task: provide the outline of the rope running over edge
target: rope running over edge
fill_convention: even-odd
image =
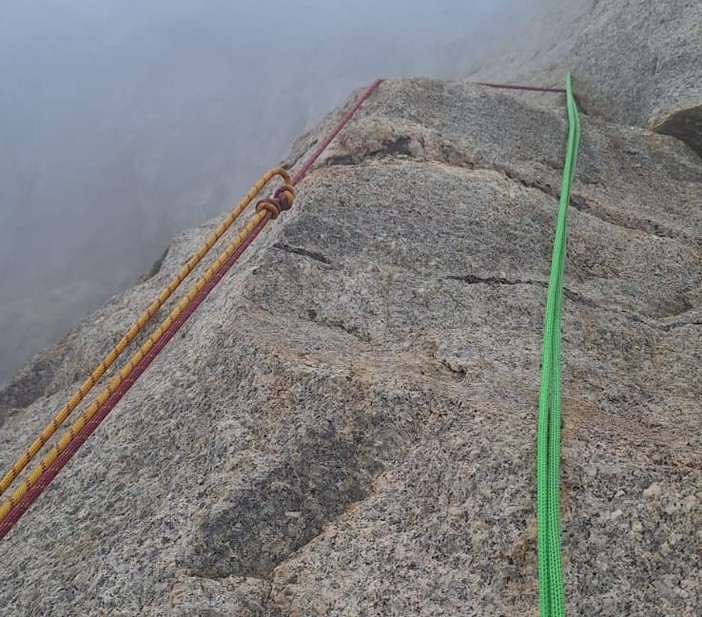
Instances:
[[[247,233],[241,232],[207,272],[193,287],[188,294],[113,380],[110,385],[114,388],[103,390],[90,407],[92,414],[87,418],[85,413],[63,436],[61,441],[48,453],[9,499],[0,506],[0,540],[4,537],[19,519],[111,410],[156,356],[171,337],[189,317],[250,243],[246,241],[250,234],[252,241],[276,214],[266,204],[286,202],[278,209],[288,209],[292,205],[291,186],[299,183],[332,140],[347,123],[360,107],[371,95],[383,80],[377,79],[369,85],[357,100],[333,128],[292,178],[285,176],[285,190],[268,200],[263,200],[263,205],[246,225]],[[210,287],[204,279],[207,274],[214,282]],[[151,357],[147,356],[154,346],[158,349]],[[185,314],[183,320],[176,325],[179,314]],[[132,374],[142,362],[146,362],[139,371]],[[245,248],[238,252],[237,240]],[[167,337],[162,344],[157,345],[163,336]],[[46,480],[40,481],[43,476]]]

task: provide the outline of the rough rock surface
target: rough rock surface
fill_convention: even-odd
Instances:
[[[295,208],[270,226],[4,542],[0,602],[6,615],[396,615],[536,615],[535,426],[543,313],[566,130],[564,110],[533,105],[507,93],[456,83],[410,80],[384,83],[303,184]],[[693,150],[671,137],[583,118],[583,140],[571,207],[564,307],[564,428],[562,448],[562,531],[567,608],[572,615],[698,616],[702,600],[702,368],[702,165]],[[26,367],[0,395],[0,465],[4,468],[213,227],[215,221],[177,237],[151,278],[114,300]],[[336,110],[317,130],[297,141],[289,164],[298,160],[342,110]]]
[[[702,23],[702,3],[697,0],[669,0],[661,2],[642,0],[545,0],[539,14],[515,30],[514,42],[503,50],[498,60],[493,57],[483,61],[485,68],[478,71],[476,76],[518,80],[529,76],[535,82],[561,83],[565,68],[573,70],[579,100],[590,113],[621,124],[646,127],[682,139],[702,155]]]
[[[697,0],[676,0],[672,2],[649,2],[645,0],[618,0],[599,3],[574,49],[574,65],[582,92],[582,102],[586,105],[591,102],[592,112],[622,123],[646,126],[684,140],[702,155],[702,61],[702,3]],[[635,61],[612,61],[615,57],[635,59]]]

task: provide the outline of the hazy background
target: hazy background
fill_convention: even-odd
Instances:
[[[465,77],[485,63],[491,49],[509,42],[518,23],[556,0],[427,0],[283,1],[237,0],[0,0],[0,384],[38,349],[54,341],[107,298],[135,281],[161,254],[174,234],[228,209],[255,178],[285,155],[293,139],[346,97],[350,90],[376,78],[420,75],[444,78]]]

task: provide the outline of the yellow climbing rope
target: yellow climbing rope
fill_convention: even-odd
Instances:
[[[267,172],[254,185],[180,271],[168,284],[157,298],[129,329],[123,337],[100,363],[89,377],[6,474],[0,482],[0,494],[6,490],[53,435],[129,344],[144,328],[148,322],[238,217],[269,182],[277,176],[283,180],[284,186],[279,189],[290,207],[295,196],[289,175],[283,168],[277,167]],[[216,273],[224,263],[245,240],[250,233],[267,215],[278,216],[274,211],[275,201],[264,200],[242,229],[140,348],[128,361],[12,494],[0,507],[0,522],[4,519],[12,509],[46,471],[48,467],[68,446],[78,433],[94,415],[98,409],[129,375],[133,368],[148,352],[189,303]]]
[[[384,80],[378,79],[369,85],[301,165],[292,178],[282,168],[276,167],[261,178],[166,288],[97,367],[86,381],[0,482],[0,494],[6,490],[76,408],[81,401],[140,332],[180,284],[212,247],[236,218],[271,179],[278,175],[284,181],[271,196],[258,202],[255,214],[250,217],[243,228],[192,287],[150,337],[116,374],[73,424],[0,507],[0,541],[5,536],[114,407],[237,260],[270,220],[277,218],[280,212],[291,208],[295,197],[294,186],[299,183],[332,140]]]

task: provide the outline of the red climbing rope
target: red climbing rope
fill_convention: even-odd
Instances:
[[[249,232],[238,247],[226,260],[195,296],[191,298],[177,317],[172,321],[142,358],[132,366],[127,377],[99,408],[52,463],[42,470],[41,476],[14,505],[5,518],[0,521],[0,539],[4,538],[11,529],[117,404],[175,334],[182,326],[267,224],[271,220],[282,210],[288,209],[292,204],[292,187],[282,185],[272,198],[262,200],[257,207],[258,212],[266,211],[259,222]],[[291,180],[292,185],[299,183],[329,144],[383,80],[378,79],[369,86],[304,162]]]
[[[238,248],[170,325],[149,351],[132,369],[127,377],[72,440],[70,444],[44,472],[40,478],[17,504],[0,524],[0,540],[4,537],[83,444],[153,361],[231,267],[239,258],[271,218],[271,214],[267,213],[265,217],[249,234]]]
[[[485,82],[469,81],[468,83],[499,89],[506,89],[527,91],[531,91],[555,93],[566,93],[565,89],[550,87],[544,87],[521,85],[506,84],[500,83]]]
[[[370,96],[383,80],[378,78],[363,92],[354,104],[344,115],[335,127],[327,135],[296,173],[292,177],[292,184],[295,185],[302,179],[309,169],[347,122]]]
[[[10,498],[7,515],[0,519],[0,539],[4,538],[10,530],[96,429],[207,296],[268,223],[277,217],[280,212],[291,208],[294,197],[293,187],[301,181],[330,143],[372,94],[383,80],[377,79],[365,90],[302,164],[287,184],[280,187],[271,198],[261,200],[257,206],[258,218],[249,223],[247,234],[242,236],[241,243],[225,260],[223,254],[219,259],[224,260],[211,277],[184,305],[181,312],[170,321],[165,321],[161,326],[162,332],[149,349],[129,368],[125,378],[99,406],[95,412],[49,465],[40,462],[41,474],[19,499]],[[468,82],[488,87],[518,90],[564,93],[564,89],[481,82]]]

